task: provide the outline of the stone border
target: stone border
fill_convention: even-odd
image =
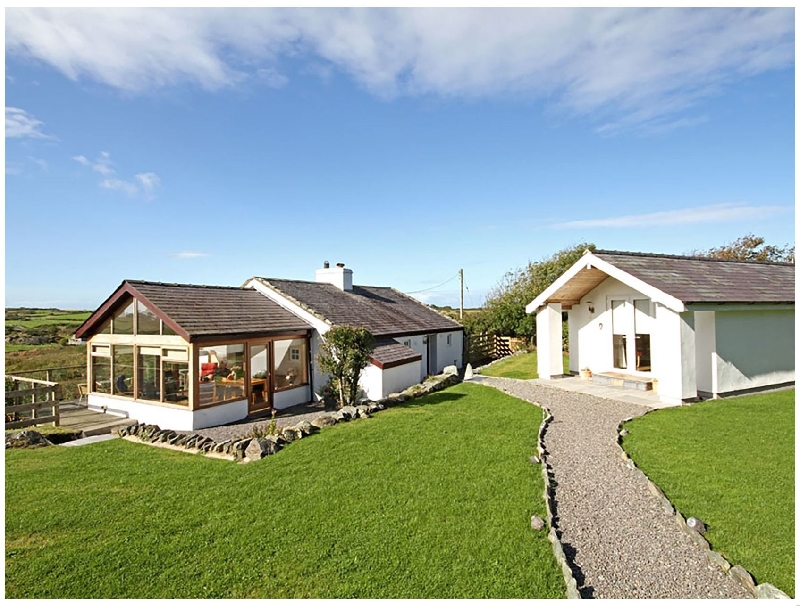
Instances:
[[[771,598],[792,599],[788,595],[770,584],[766,583],[756,585],[753,577],[746,569],[739,565],[733,565],[719,552],[712,550],[709,543],[702,534],[695,529],[687,525],[685,518],[674,506],[661,489],[638,467],[623,448],[623,437],[628,434],[628,430],[623,429],[623,425],[634,419],[643,417],[654,410],[650,410],[643,414],[630,417],[623,419],[617,427],[617,443],[626,466],[634,473],[635,478],[646,484],[649,491],[659,499],[664,510],[668,514],[673,515],[677,524],[697,547],[706,551],[706,556],[708,563],[718,568],[736,581],[755,598]]]
[[[582,599],[570,566],[563,551],[563,547],[558,535],[557,528],[554,524],[553,504],[555,500],[554,475],[550,466],[547,462],[547,451],[544,445],[544,437],[548,425],[554,417],[547,408],[538,403],[533,403],[544,411],[545,415],[538,432],[537,447],[541,463],[541,469],[544,482],[544,497],[547,514],[547,524],[550,529],[547,536],[551,543],[556,561],[559,563],[564,577],[568,599]]]
[[[247,463],[278,452],[287,444],[299,440],[320,430],[338,423],[363,418],[368,418],[373,414],[391,406],[433,393],[460,382],[458,374],[447,373],[432,377],[399,393],[394,393],[379,401],[370,401],[354,406],[347,406],[329,413],[324,413],[310,422],[303,420],[294,425],[278,429],[275,434],[256,437],[246,437],[218,442],[196,433],[183,433],[172,430],[163,430],[157,425],[151,425],[143,423],[115,428],[112,432],[129,441],[139,442],[155,446],[232,461]]]

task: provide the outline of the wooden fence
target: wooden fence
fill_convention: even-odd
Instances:
[[[69,399],[77,399],[81,396],[77,385],[86,383],[86,364],[77,365],[27,370],[17,370],[13,369],[8,371],[23,380],[36,379],[40,381],[51,382],[60,384],[64,398]]]
[[[510,355],[527,346],[526,340],[522,338],[503,336],[488,334],[480,334],[467,336],[467,361],[472,364],[495,360]]]
[[[17,376],[6,376],[5,411],[5,429],[14,429],[50,423],[57,427],[60,421],[59,402],[63,398],[61,385],[53,382]],[[20,383],[29,383],[30,387],[21,388]]]

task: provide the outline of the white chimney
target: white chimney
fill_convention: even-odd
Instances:
[[[339,263],[333,268],[329,267],[329,263],[326,261],[322,269],[316,270],[316,282],[321,283],[329,283],[334,285],[341,290],[346,291],[351,291],[353,286],[352,275],[353,273],[351,269],[346,269],[343,263]]]

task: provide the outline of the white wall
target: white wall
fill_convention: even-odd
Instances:
[[[739,311],[719,311],[715,313],[717,390],[715,394],[770,386],[793,382],[795,378],[795,326],[794,309]]]
[[[539,378],[547,379],[563,375],[562,343],[563,339],[562,324],[562,311],[560,303],[549,303],[536,313],[537,351],[537,367]]]
[[[695,311],[696,353],[695,358],[696,365],[697,391],[709,394],[717,393],[715,315],[715,311]]]
[[[651,354],[654,378],[658,379],[658,394],[663,401],[679,405],[683,400],[697,398],[696,365],[696,345],[694,319],[694,312],[677,313],[660,304],[656,304],[656,321],[653,334],[651,334]]]
[[[419,382],[417,378],[420,374],[420,369],[421,361],[416,361],[383,370],[382,398],[392,393],[399,392]]]
[[[130,418],[142,423],[158,425],[162,429],[170,429],[178,431],[186,431],[225,424],[243,419],[247,416],[247,401],[243,400],[194,411],[184,408],[171,407],[137,401],[98,394],[89,394],[86,402],[90,410],[103,411],[103,406],[107,407],[106,412],[117,416]]]
[[[446,366],[454,365],[458,368],[463,367],[463,331],[456,331],[447,333],[438,333],[435,337],[437,341],[436,348],[437,353],[436,364],[436,374],[440,374]],[[450,335],[451,344],[447,345],[447,336]]]
[[[280,410],[296,405],[305,403],[311,400],[310,385],[302,385],[295,388],[280,391],[273,394],[273,408]]]

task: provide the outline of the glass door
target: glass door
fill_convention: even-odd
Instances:
[[[613,368],[631,371],[649,372],[651,368],[651,353],[650,335],[652,331],[653,318],[650,299],[627,297],[619,297],[610,299],[610,306],[612,311],[613,357]]]
[[[271,391],[271,367],[269,357],[269,344],[265,343],[250,346],[250,394],[248,408],[249,413],[257,412],[271,408],[272,404]]]
[[[613,347],[613,366],[617,369],[628,369],[628,335],[632,332],[630,324],[632,320],[627,299],[611,299],[612,321]]]

